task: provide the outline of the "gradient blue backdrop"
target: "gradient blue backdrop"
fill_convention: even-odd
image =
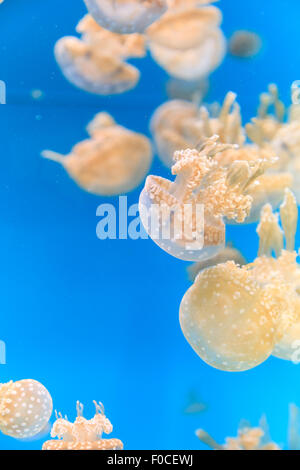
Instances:
[[[42,382],[52,394],[55,408],[73,418],[77,398],[85,404],[88,416],[93,412],[92,399],[102,400],[114,427],[114,436],[123,439],[126,449],[196,449],[202,447],[193,433],[197,427],[203,427],[221,441],[228,435],[235,435],[239,421],[244,417],[256,424],[263,413],[267,414],[274,440],[286,443],[288,405],[291,401],[300,404],[300,367],[274,359],[249,372],[237,374],[223,373],[206,366],[195,354],[182,336],[178,320],[179,303],[189,284],[186,274],[186,264],[167,255],[150,241],[99,241],[96,237],[96,206],[105,201],[117,204],[117,200],[92,196],[80,190],[57,164],[40,159],[40,151],[47,147],[67,154],[73,144],[85,138],[85,126],[95,113],[102,110],[110,111],[120,123],[147,134],[149,118],[156,107],[166,99],[165,84],[167,78],[164,72],[148,58],[138,62],[142,73],[140,84],[132,92],[108,98],[89,95],[72,87],[62,76],[53,57],[53,43],[62,36],[72,34],[76,23],[86,11],[82,0],[6,0],[0,7],[0,78],[7,83],[7,106],[0,106],[0,188],[1,258],[0,338],[7,343],[7,365],[0,365],[0,382],[31,377]],[[228,89],[237,92],[245,121],[255,114],[259,94],[273,81],[279,85],[284,99],[288,100],[291,81],[300,78],[299,29],[300,5],[298,0],[250,1],[224,0],[218,3],[224,14],[223,30],[228,38],[236,29],[248,28],[262,35],[264,46],[259,56],[252,60],[241,61],[228,56],[220,68],[211,76],[211,88],[207,100],[222,100]],[[257,251],[257,239],[254,226],[229,228],[228,236],[250,261]],[[192,389],[208,404],[207,412],[187,417],[183,412]],[[43,441],[21,442],[0,434],[0,449],[40,449]],[[32,89],[43,89],[45,99],[35,102],[30,95]],[[169,175],[156,158],[152,170],[156,174]],[[137,202],[140,188],[128,196],[131,203]]]

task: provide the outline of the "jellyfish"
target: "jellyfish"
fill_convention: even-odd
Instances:
[[[300,355],[300,295],[300,267],[297,261],[298,254],[295,250],[295,236],[297,227],[298,215],[298,211],[296,199],[290,190],[286,190],[286,193],[284,201],[280,208],[280,212],[281,228],[279,224],[279,218],[278,214],[274,214],[270,205],[266,205],[262,211],[260,223],[257,229],[259,237],[259,249],[258,256],[252,264],[251,269],[253,274],[259,282],[272,286],[277,283],[281,283],[282,287],[288,294],[288,303],[285,307],[286,313],[281,321],[281,328],[284,334],[276,343],[272,354],[276,357],[298,363]]]
[[[253,32],[244,30],[240,30],[235,32],[232,36],[229,41],[229,50],[232,55],[237,57],[244,58],[251,58],[258,54],[262,46],[262,41],[259,35]]]
[[[40,383],[31,379],[27,379],[14,382],[12,381],[4,384],[0,384],[0,431],[4,434],[19,439],[30,438],[40,433],[46,426],[52,414],[52,399],[47,389]]]
[[[123,443],[118,439],[105,439],[102,437],[103,433],[109,434],[113,431],[113,427],[110,421],[105,415],[103,404],[94,401],[96,412],[93,418],[88,420],[83,417],[83,405],[77,401],[77,416],[74,423],[68,421],[67,417],[63,418],[61,414],[56,414],[56,420],[52,428],[51,433],[52,440],[46,441],[43,445],[43,450],[123,450]]]
[[[198,439],[213,450],[221,450],[240,451],[244,450],[248,451],[255,450],[267,450],[272,451],[277,450],[281,450],[277,444],[271,441],[268,431],[266,420],[262,417],[259,427],[254,428],[247,423],[241,425],[238,431],[238,436],[234,438],[226,438],[225,444],[221,445],[216,442],[206,431],[199,429],[195,432]]]
[[[193,102],[197,105],[201,103],[204,97],[207,93],[209,88],[209,83],[208,79],[203,79],[192,81],[188,81],[170,77],[166,85],[166,89],[168,97],[172,100],[180,100]]]
[[[270,85],[267,93],[260,94],[260,105],[258,110],[257,117],[252,119],[246,126],[246,130],[249,137],[258,147],[271,147],[278,157],[278,163],[272,170],[272,174],[290,173],[292,180],[291,188],[296,196],[298,203],[300,202],[300,193],[299,189],[300,185],[300,108],[298,98],[298,91],[297,84],[292,84],[292,104],[288,110],[280,99],[277,86],[273,84]]]
[[[176,178],[174,182],[157,176],[148,176],[139,200],[140,216],[146,231],[154,241],[164,250],[173,256],[186,261],[201,261],[214,256],[225,247],[225,225],[222,218],[234,219],[237,223],[242,223],[248,215],[251,208],[252,198],[244,193],[244,189],[255,181],[256,177],[262,172],[266,163],[264,160],[254,162],[236,161],[231,165],[223,166],[218,163],[218,156],[221,152],[231,149],[233,153],[237,150],[228,144],[220,144],[217,136],[213,136],[197,149],[189,149],[175,152],[172,173]]]
[[[190,139],[189,134],[189,125],[198,117],[198,110],[197,106],[190,102],[182,100],[171,100],[158,107],[151,118],[150,127],[157,149],[158,155],[166,166],[171,167],[173,163],[173,156],[175,151],[185,149],[192,147],[198,143]]]
[[[168,11],[156,22],[148,28],[146,32],[149,43],[149,49],[155,61],[160,65],[172,76],[184,80],[189,80],[193,81],[202,79],[207,77],[213,70],[217,68],[224,58],[226,47],[226,42],[223,34],[219,26],[222,20],[222,16],[220,10],[213,6],[203,5],[203,2],[170,2]]]
[[[198,274],[205,269],[229,261],[234,261],[236,265],[242,266],[246,264],[246,261],[241,252],[229,244],[227,244],[217,255],[211,258],[201,262],[195,263],[191,265],[187,268],[188,276],[190,281],[194,282]]]
[[[98,24],[106,29],[118,33],[124,34],[136,33],[134,32],[142,33],[166,11],[167,7],[167,0],[84,0],[89,11]]]
[[[99,26],[91,17],[87,16],[78,24],[77,31],[83,34],[81,39],[71,36],[67,36],[62,38],[56,43],[54,51],[56,60],[67,80],[77,87],[94,94],[106,95],[122,93],[135,87],[139,80],[140,74],[137,68],[125,61],[128,57],[143,57],[145,53],[144,43],[143,38],[138,35],[133,35],[133,37],[124,37],[105,30]]]
[[[150,167],[152,159],[152,152],[150,140],[142,135],[129,130],[117,124],[108,113],[99,113],[87,127],[90,137],[74,146],[71,152],[66,156],[47,150],[42,152],[43,157],[60,163],[79,186],[88,192],[98,195],[117,195],[131,191],[139,185],[145,177]]]

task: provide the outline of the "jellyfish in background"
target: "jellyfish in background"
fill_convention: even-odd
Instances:
[[[155,61],[165,69],[171,76],[188,81],[198,80],[206,77],[215,69],[219,66],[224,57],[226,49],[226,42],[223,34],[219,26],[222,20],[222,15],[219,9],[213,6],[207,5],[203,5],[203,2],[184,2],[170,1],[168,11],[159,20],[154,23],[147,29],[146,34],[148,39],[150,51]]]
[[[236,101],[236,93],[228,92],[221,106],[216,104],[210,109],[206,105],[199,108],[193,103],[178,100],[170,101],[160,106],[155,112],[151,120],[150,127],[157,149],[159,157],[167,166],[171,166],[172,156],[176,150],[193,148],[215,134],[219,135],[220,142],[224,144],[234,144],[239,146],[238,151],[234,153],[229,150],[221,153],[218,158],[222,165],[234,164],[234,160],[250,161],[268,160],[269,164],[269,170],[257,176],[256,181],[246,189],[247,194],[253,198],[251,211],[244,223],[256,222],[259,218],[261,209],[266,202],[271,203],[274,208],[278,207],[284,196],[285,188],[291,188],[293,184],[293,176],[289,170],[276,172],[278,161],[276,149],[269,146],[260,146],[255,143],[247,143],[245,130],[242,125],[240,107]],[[233,221],[226,221],[232,224]]]
[[[65,77],[74,85],[88,92],[101,95],[106,95],[122,93],[135,87],[140,77],[140,73],[136,67],[126,63],[126,59],[130,57],[143,57],[145,53],[144,43],[143,39],[140,35],[124,36],[113,33],[102,28],[88,15],[79,24],[76,30],[82,34],[82,39],[71,36],[61,38],[55,45],[55,57]]]
[[[11,381],[4,384],[0,384],[0,431],[4,434],[19,439],[30,438],[40,433],[46,426],[52,414],[52,399],[46,388],[40,383],[34,380],[27,379],[15,382]]]
[[[260,105],[258,110],[257,117],[252,119],[246,126],[246,130],[249,138],[260,148],[271,148],[276,154],[278,158],[278,162],[276,166],[272,168],[272,175],[279,175],[289,173],[292,178],[291,187],[297,199],[298,205],[300,201],[300,108],[298,96],[299,93],[298,88],[292,85],[292,105],[287,109],[282,101],[280,100],[277,85],[271,84],[267,92],[260,95]]]
[[[215,256],[211,258],[201,262],[195,263],[188,267],[187,270],[190,281],[194,282],[198,274],[205,269],[229,261],[233,261],[237,264],[241,266],[246,264],[246,260],[239,251],[229,244]]]
[[[167,9],[167,0],[84,0],[87,7],[90,13],[100,26],[115,33],[126,34],[138,32],[139,33],[143,33],[148,26],[159,18]]]
[[[59,438],[55,440],[46,441],[43,445],[43,450],[123,450],[123,443],[118,439],[103,439],[102,437],[103,433],[109,434],[113,431],[113,427],[108,418],[106,418],[103,405],[94,401],[96,412],[94,417],[90,420],[85,419],[83,416],[83,405],[77,402],[77,417],[74,423],[68,421],[67,417],[63,418],[61,414],[56,416],[56,420],[52,428],[51,433],[51,438]]]
[[[131,191],[139,185],[145,177],[150,167],[152,160],[152,150],[150,141],[145,136],[131,131],[117,124],[108,113],[98,113],[87,128],[91,138],[78,143],[72,150],[70,154],[65,156],[48,150],[42,152],[43,157],[60,163],[81,188],[96,195],[117,195]]]
[[[244,30],[240,30],[235,32],[232,36],[229,41],[229,50],[232,55],[237,57],[244,58],[251,58],[258,54],[262,46],[262,41],[259,35],[253,32]]]
[[[227,438],[225,444],[221,445],[216,442],[209,434],[201,429],[196,431],[196,435],[200,441],[209,447],[213,450],[223,450],[238,451],[247,450],[245,451],[258,450],[262,451],[265,450],[274,451],[281,450],[277,444],[271,441],[268,430],[268,427],[265,418],[262,419],[258,428],[254,428],[247,424],[241,425],[236,438]]]
[[[237,152],[236,148],[226,144],[220,144],[216,135],[205,141],[198,151],[189,149],[175,152],[172,173],[176,178],[174,182],[157,176],[148,176],[139,203],[141,220],[148,234],[161,248],[173,256],[186,261],[201,261],[214,256],[225,247],[225,225],[222,218],[232,219],[239,223],[243,223],[250,211],[252,202],[251,196],[245,194],[245,189],[256,181],[257,176],[261,174],[268,163],[264,160],[257,160],[253,162],[235,160],[232,165],[223,166],[218,163],[220,153],[226,151]]]
[[[231,261],[205,270],[199,273],[193,285],[184,296],[180,309],[180,323],[184,336],[198,355],[207,363],[215,368],[227,371],[243,371],[254,367],[262,363],[271,355],[292,361],[299,352],[300,329],[299,316],[300,269],[296,262],[297,254],[294,250],[294,237],[297,225],[297,208],[295,197],[287,189],[285,199],[279,210],[286,242],[284,251],[284,239],[282,231],[278,224],[278,216],[272,213],[272,207],[268,204],[263,208],[260,223],[257,230],[260,238],[259,253],[253,263],[240,267]],[[277,258],[272,257],[273,252]]]

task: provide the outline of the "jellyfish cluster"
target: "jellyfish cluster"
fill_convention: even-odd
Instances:
[[[17,439],[21,439],[30,438],[40,433],[46,426],[52,414],[53,405],[51,396],[46,388],[40,383],[35,380],[29,379],[14,382],[12,381],[0,385],[0,431],[4,434]]]
[[[98,195],[112,195],[125,193],[137,187],[145,177],[150,167],[152,159],[152,150],[150,140],[142,135],[129,130],[117,124],[109,114],[103,112],[96,115],[86,128],[90,137],[74,146],[70,154],[64,156],[55,152],[46,150],[41,153],[43,157],[60,163],[77,184],[88,192]]]
[[[77,87],[91,93],[106,95],[122,93],[133,89],[139,81],[140,73],[136,67],[128,63],[127,59],[144,57],[148,48],[154,60],[171,76],[186,82],[197,82],[206,77],[221,64],[226,52],[226,40],[220,28],[222,17],[221,11],[216,7],[209,4],[214,1],[184,0],[84,0],[89,12],[79,23],[76,30],[81,37],[69,36],[59,39],[54,47],[56,60],[66,78]]]
[[[94,401],[96,412],[93,418],[88,421],[83,415],[83,405],[77,401],[77,416],[73,424],[65,417],[56,413],[56,420],[51,430],[51,436],[53,440],[46,441],[43,445],[43,450],[110,450],[123,450],[123,443],[117,438],[105,439],[102,437],[103,433],[110,434],[113,430],[113,426],[105,414],[103,405]]]
[[[259,249],[257,258],[252,263],[242,266],[230,261],[206,268],[199,272],[192,287],[188,290],[183,298],[180,309],[180,323],[184,336],[197,354],[208,364],[218,369],[228,371],[242,371],[250,369],[262,363],[271,355],[294,362],[298,362],[300,333],[299,310],[300,265],[296,262],[298,254],[294,249],[294,244],[298,215],[297,203],[293,194],[287,189],[284,201],[280,208],[281,227],[279,223],[279,214],[273,213],[270,204],[266,204],[262,209],[260,222],[257,229],[259,237]]]

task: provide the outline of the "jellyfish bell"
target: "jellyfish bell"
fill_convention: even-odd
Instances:
[[[96,412],[93,418],[89,420],[83,417],[83,405],[77,401],[77,416],[74,422],[70,422],[67,418],[63,418],[61,414],[56,415],[56,420],[52,428],[51,433],[52,438],[58,437],[59,441],[54,439],[47,441],[43,444],[43,450],[123,450],[123,443],[118,439],[102,439],[102,433],[109,434],[113,431],[113,427],[110,421],[105,415],[103,405],[94,401]]]
[[[139,80],[140,74],[137,68],[129,64],[110,54],[106,54],[102,51],[87,44],[75,37],[63,37],[55,44],[55,58],[67,80],[77,87],[91,93],[102,95],[118,94],[130,90],[135,87]]]
[[[97,22],[100,25],[106,29],[118,33],[125,34],[129,34],[137,32],[143,33],[149,25],[155,21],[166,11],[167,7],[166,0],[89,0],[84,0],[87,7],[90,13]]]
[[[47,425],[52,413],[52,399],[47,389],[40,383],[34,380],[27,379],[14,382],[9,382],[5,384],[0,384],[0,431],[4,434],[18,439],[31,438],[41,432]]]
[[[139,201],[141,219],[146,231],[154,241],[164,250],[175,257],[188,261],[202,261],[207,258],[215,256],[225,246],[225,227],[223,217],[231,218],[242,224],[251,209],[252,198],[243,193],[243,189],[247,182],[255,179],[256,167],[253,172],[248,162],[236,162],[232,165],[224,167],[218,164],[218,154],[231,147],[232,153],[236,150],[234,146],[219,144],[217,135],[212,137],[204,142],[199,149],[189,149],[175,152],[172,172],[176,177],[174,182],[155,176],[148,176]]]
[[[56,161],[62,165],[71,177],[82,188],[87,191],[97,195],[117,195],[131,191],[141,183],[148,171],[152,160],[152,150],[150,142],[145,136],[136,133],[116,124],[111,116],[105,113],[99,113],[88,127],[89,132],[92,134],[92,138],[85,140],[74,146],[70,154],[65,156],[51,151],[45,151],[41,154],[46,158]]]
[[[252,275],[244,267],[240,267],[231,261],[208,269],[200,273],[192,286],[183,297],[180,308],[180,322],[182,331],[186,339],[203,361],[215,368],[226,371],[243,371],[254,368],[265,361],[272,353],[276,340],[276,303],[272,301],[272,294],[260,286]]]
[[[200,8],[188,8],[179,11],[170,9],[161,19],[150,26],[146,32],[148,40],[152,43],[170,49],[176,49],[184,51],[198,47],[202,43],[204,38],[212,27],[216,27],[220,25],[222,20],[222,15],[219,9],[213,6],[208,6]]]
[[[151,54],[156,62],[169,73],[168,74],[174,77],[185,80],[199,80],[206,77],[218,67],[222,61],[224,57],[226,49],[226,43],[225,38],[222,32],[219,28],[213,28],[208,30],[200,44],[192,48],[185,50],[172,49],[153,42],[148,43]]]

